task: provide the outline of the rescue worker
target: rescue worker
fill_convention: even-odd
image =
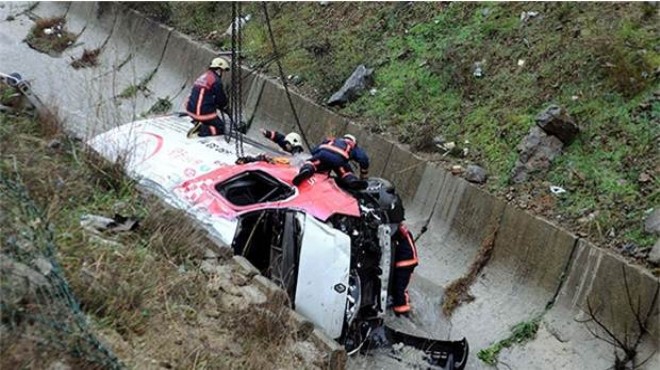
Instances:
[[[198,137],[224,135],[225,117],[218,116],[217,110],[228,116],[227,110],[228,100],[223,87],[222,80],[223,74],[231,69],[228,61],[221,57],[216,57],[211,62],[207,71],[196,79],[193,85],[191,93],[186,104],[186,110],[195,125],[187,134],[188,137]]]
[[[330,138],[325,140],[311,151],[312,157],[303,165],[298,174],[293,180],[293,184],[298,186],[306,179],[310,177],[317,172],[334,171],[339,178],[340,184],[346,185],[349,189],[364,189],[367,185],[366,181],[360,181],[368,178],[369,159],[366,153],[358,146],[356,138],[353,135],[347,134],[340,138]],[[355,160],[360,165],[360,180],[355,176],[349,163],[350,160]]]
[[[267,130],[261,130],[263,136],[274,142],[279,145],[281,149],[287,152],[295,155],[303,152],[302,139],[300,135],[294,132],[289,133],[286,136],[280,132]]]
[[[402,222],[396,226],[396,230],[392,236],[392,247],[394,250],[394,270],[391,288],[392,302],[392,308],[396,316],[408,316],[411,310],[409,295],[407,289],[411,279],[414,270],[418,263],[417,249],[412,234]]]

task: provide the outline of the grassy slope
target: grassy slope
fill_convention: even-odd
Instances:
[[[658,9],[643,3],[359,3],[332,3],[325,7],[315,3],[270,3],[269,10],[285,73],[299,75],[305,80],[301,90],[322,102],[336,91],[359,63],[375,68],[377,95],[365,97],[339,111],[368,126],[372,131],[390,135],[420,152],[433,148],[429,140],[440,133],[449,141],[468,142],[470,153],[466,161],[486,166],[491,176],[488,189],[503,196],[508,191],[519,205],[558,221],[599,244],[619,247],[632,242],[639,257],[653,244],[654,238],[642,232],[642,221],[647,210],[660,203],[660,169],[658,165],[658,136],[660,132],[660,100],[648,100],[659,87],[660,45]],[[527,184],[510,187],[509,174],[517,157],[516,146],[534,123],[534,116],[551,102],[565,106],[581,126],[582,134],[552,166],[548,174],[539,174]],[[184,32],[203,38],[215,29],[221,34],[227,27],[231,13],[228,4],[170,3],[166,6],[140,8]],[[272,54],[259,4],[244,3],[244,12],[254,16],[246,28],[244,46],[255,65]],[[549,184],[567,188],[567,195],[559,199],[548,194]],[[523,24],[519,17],[522,11],[537,11],[540,15]],[[472,74],[476,61],[482,63],[485,76],[476,79]],[[215,37],[207,40],[219,45],[230,45],[227,39]],[[643,172],[653,177],[649,182],[637,181]],[[276,67],[271,64],[265,68],[274,73]],[[649,102],[645,109],[637,108],[642,102]]]
[[[94,330],[125,364],[132,368],[153,367],[156,361],[163,366],[178,368],[261,368],[272,366],[287,368],[313,368],[312,360],[301,358],[295,332],[288,321],[287,302],[274,301],[260,306],[235,307],[240,297],[231,299],[233,293],[220,290],[217,285],[233,288],[250,282],[237,272],[226,276],[205,273],[200,270],[205,248],[215,250],[213,243],[180,211],[174,210],[139,192],[134,183],[124,177],[120,165],[111,165],[83,149],[80,144],[63,136],[54,118],[36,120],[26,116],[12,116],[2,113],[0,117],[0,177],[23,183],[53,228],[58,252],[57,259],[75,296],[90,319]],[[24,335],[26,328],[20,326],[17,335],[6,337],[11,346],[0,346],[0,368],[31,368],[32,352],[42,353],[39,361],[43,364],[60,358],[64,355],[54,345],[69,337],[50,332],[51,328],[33,328],[33,338]],[[81,227],[80,219],[83,214],[111,216],[114,212],[141,217],[138,231],[95,236]],[[30,225],[8,211],[23,206],[3,191],[2,204],[7,203],[8,214],[0,230],[2,236],[23,235]],[[37,318],[55,321],[47,303],[42,307],[30,305]],[[81,354],[82,368],[94,368],[89,356],[93,349]],[[43,340],[48,353],[35,348],[35,339]],[[52,139],[61,141],[59,147],[49,147]]]

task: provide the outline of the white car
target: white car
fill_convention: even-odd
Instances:
[[[190,127],[189,118],[172,115],[148,119],[127,124],[95,137],[88,144],[111,161],[123,159],[128,174],[175,206],[186,210],[204,224],[218,240],[232,247],[235,254],[243,255],[266,276],[286,290],[296,311],[304,315],[328,335],[345,345],[349,354],[377,345],[401,341],[427,351],[430,363],[450,368],[464,368],[468,352],[467,341],[447,342],[414,337],[384,327],[383,320],[387,307],[390,276],[393,264],[390,233],[403,218],[403,205],[393,186],[385,179],[371,178],[366,190],[350,192],[339,187],[333,178],[325,174],[316,174],[297,187],[291,184],[299,169],[282,161],[268,161],[257,155],[270,150],[246,137],[243,155],[255,159],[244,164],[236,164],[236,145],[222,137],[187,139],[185,133]]]

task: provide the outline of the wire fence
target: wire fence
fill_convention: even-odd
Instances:
[[[96,337],[88,320],[65,277],[64,272],[58,262],[53,227],[46,220],[44,213],[30,197],[19,176],[0,168],[0,222],[1,226],[0,271],[0,364],[8,365],[10,358],[15,357],[14,366],[22,368],[46,368],[48,364],[39,364],[25,356],[10,356],[16,352],[26,353],[26,349],[17,346],[30,347],[37,353],[49,352],[76,362],[77,367],[103,369],[121,369],[125,367],[113,353]]]

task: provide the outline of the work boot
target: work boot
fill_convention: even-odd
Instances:
[[[194,127],[187,132],[187,138],[198,138],[199,136],[199,131],[201,127],[202,123],[198,121],[193,121],[194,125]]]
[[[363,190],[367,189],[368,185],[368,182],[363,180],[355,180],[350,182],[346,185],[352,190]]]
[[[308,166],[303,166],[300,171],[299,174],[294,177],[293,181],[292,181],[295,186],[299,186],[303,181],[311,177],[314,173],[313,169]]]

